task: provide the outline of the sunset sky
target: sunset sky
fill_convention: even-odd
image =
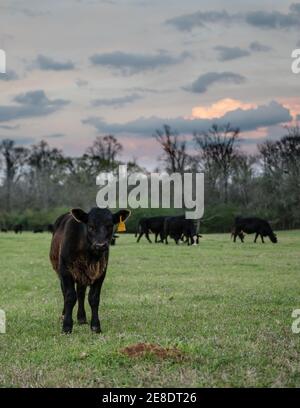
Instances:
[[[7,54],[7,75],[0,74],[0,139],[11,138],[23,145],[30,145],[42,139],[72,155],[81,154],[97,135],[115,134],[124,146],[123,160],[136,158],[139,164],[151,169],[155,167],[160,150],[152,134],[166,122],[189,139],[194,130],[205,130],[213,123],[230,123],[241,128],[242,148],[253,151],[257,142],[267,138],[275,139],[283,134],[283,125],[295,121],[300,114],[299,77],[291,72],[291,54],[293,49],[300,48],[300,3],[291,3],[285,0],[218,1],[184,0],[26,0],[0,0],[0,46]]]

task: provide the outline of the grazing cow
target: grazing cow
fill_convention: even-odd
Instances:
[[[191,238],[184,236],[186,235],[182,235],[181,239],[184,243],[188,243],[188,245],[190,241],[191,243],[192,245],[192,240],[189,239]],[[198,245],[200,241],[200,238],[202,238],[202,234],[201,236],[198,232],[196,235],[196,239],[194,240],[196,243]]]
[[[167,217],[164,224],[164,235],[165,243],[168,244],[168,235],[175,240],[177,245],[184,235],[187,240],[188,245],[196,245],[197,242],[199,242],[197,231],[197,228],[193,219],[185,219],[184,215],[181,216]]]
[[[256,233],[254,242],[255,244],[259,235],[263,244],[264,242],[264,237],[268,236],[272,243],[277,243],[277,236],[273,231],[270,225],[267,221],[260,218],[254,217],[243,218],[238,216],[235,220],[234,242],[236,242],[236,238],[239,234],[244,233],[249,234]]]
[[[157,217],[141,218],[139,221],[135,236],[136,238],[139,233],[138,239],[137,237],[137,242],[139,242],[142,236],[145,235],[149,243],[152,243],[151,238],[150,240],[149,233],[152,233],[151,232],[155,234],[155,243],[159,242],[163,242],[164,224],[164,222],[167,217],[165,216],[155,216]],[[157,240],[159,235],[160,237],[160,241]]]
[[[36,227],[33,229],[33,233],[43,233],[43,231],[44,231],[42,227]]]
[[[72,313],[77,299],[78,305],[77,319],[79,324],[87,323],[84,305],[85,294],[87,286],[90,286],[88,298],[92,313],[91,324],[91,329],[93,332],[100,333],[101,329],[98,312],[101,288],[105,277],[108,263],[109,252],[109,248],[113,233],[114,226],[120,222],[120,216],[124,222],[131,213],[127,210],[121,210],[114,214],[107,209],[92,208],[88,214],[80,209],[72,209],[70,213],[64,214],[57,219],[54,225],[54,231],[51,244],[50,254],[50,258],[53,268],[57,273],[60,279],[64,301],[63,316],[63,323],[62,327],[63,333],[71,333],[73,325]]]
[[[242,230],[241,232],[240,230],[239,233],[234,225],[231,230],[231,239],[235,237],[235,235],[239,237],[242,243],[243,241],[244,243],[244,239],[245,235]]]
[[[16,224],[13,228],[13,229],[16,234],[20,233],[20,235],[23,231],[23,225],[21,224]]]

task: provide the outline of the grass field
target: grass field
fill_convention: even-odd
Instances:
[[[25,233],[21,235],[0,233],[0,309],[5,310],[7,318],[7,334],[0,334],[0,385],[8,387],[86,387],[141,386],[260,387],[300,387],[300,336],[291,332],[292,310],[300,307],[300,284],[299,275],[300,253],[300,231],[278,233],[279,244],[253,244],[253,237],[247,237],[245,244],[233,244],[227,235],[206,235],[198,247],[154,245],[142,240],[139,246],[132,235],[122,236],[111,250],[109,268],[103,288],[100,310],[103,334],[99,335],[90,332],[89,326],[78,326],[75,321],[73,335],[62,335],[60,317],[62,300],[59,283],[48,261],[50,235]],[[183,361],[160,359],[150,355],[138,358],[130,358],[119,353],[123,347],[142,342],[157,343],[164,347],[178,347],[187,356]]]

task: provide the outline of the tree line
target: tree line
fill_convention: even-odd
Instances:
[[[296,126],[285,127],[281,138],[277,140],[268,140],[258,144],[256,154],[250,154],[241,149],[240,130],[228,124],[221,126],[215,124],[208,130],[194,133],[192,140],[187,139],[173,130],[167,125],[155,132],[154,136],[161,149],[159,168],[170,173],[197,172],[201,171],[205,173],[205,214],[212,219],[209,230],[227,230],[235,214],[250,214],[264,216],[273,222],[277,228],[295,228],[300,226],[300,128]],[[30,210],[34,212],[42,211],[49,212],[56,208],[68,208],[76,206],[88,208],[94,205],[97,189],[95,178],[101,172],[117,171],[119,164],[124,164],[119,158],[125,146],[113,135],[97,136],[91,146],[79,157],[70,157],[59,149],[50,147],[47,142],[42,141],[30,147],[18,146],[13,140],[5,139],[0,142],[0,223],[4,224],[11,214],[22,214]],[[134,160],[126,163],[129,172],[146,171]]]

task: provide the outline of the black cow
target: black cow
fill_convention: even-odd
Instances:
[[[238,231],[236,227],[237,226],[233,226],[231,230],[231,239],[235,237],[236,236],[238,236],[242,243],[243,242],[244,242],[245,233],[244,235],[243,231]],[[235,240],[234,241],[235,243]]]
[[[44,231],[45,230],[41,227],[36,227],[33,229],[33,233],[43,233]]]
[[[145,235],[149,243],[152,243],[151,238],[150,240],[149,233],[152,233],[151,232],[155,234],[155,243],[159,242],[163,242],[164,224],[164,222],[167,217],[165,216],[155,216],[157,217],[140,218],[135,236],[136,238],[139,233],[138,239],[137,237],[137,242],[139,242],[142,236]],[[158,236],[160,236],[160,241],[158,241]]]
[[[188,237],[184,235],[183,234],[181,239],[184,243],[188,243],[188,245],[191,241],[191,245],[193,243],[192,240]],[[193,239],[194,243],[199,244],[200,240],[201,237],[202,239],[202,235],[198,233],[196,234],[196,238],[195,240],[195,235]]]
[[[13,229],[16,234],[20,233],[20,235],[23,231],[23,225],[21,224],[16,224],[13,228]]]
[[[52,224],[48,224],[47,229],[48,232],[53,233],[54,231],[54,225]]]
[[[259,235],[263,244],[264,242],[264,237],[268,236],[272,243],[277,243],[277,236],[273,231],[269,223],[265,220],[260,218],[254,217],[243,218],[238,216],[235,220],[234,242],[236,242],[236,237],[244,233],[249,234],[256,233],[254,240],[255,244]],[[242,240],[243,243],[243,239]]]
[[[115,234],[113,234],[111,241],[111,245],[114,246],[116,245],[116,239],[120,237],[119,236]]]
[[[77,317],[79,325],[87,323],[84,306],[85,294],[87,286],[90,286],[88,298],[92,313],[91,324],[91,329],[93,332],[100,333],[101,329],[98,311],[99,307],[101,289],[105,276],[108,263],[109,252],[109,248],[113,233],[113,227],[120,222],[120,216],[124,220],[130,215],[130,211],[126,210],[121,210],[113,215],[108,209],[92,208],[88,214],[80,209],[72,209],[70,213],[64,214],[57,219],[54,225],[54,233],[52,239],[50,253],[50,258],[53,268],[57,273],[60,279],[62,291],[64,299],[63,318],[63,323],[62,327],[63,333],[71,333],[73,325],[72,313],[77,299],[78,301],[78,308]]]
[[[195,244],[199,242],[199,238],[197,232],[197,228],[193,219],[185,219],[184,215],[181,216],[167,217],[164,223],[164,239],[166,244],[168,244],[168,235],[175,240],[177,245],[184,235],[186,237],[188,245]]]

